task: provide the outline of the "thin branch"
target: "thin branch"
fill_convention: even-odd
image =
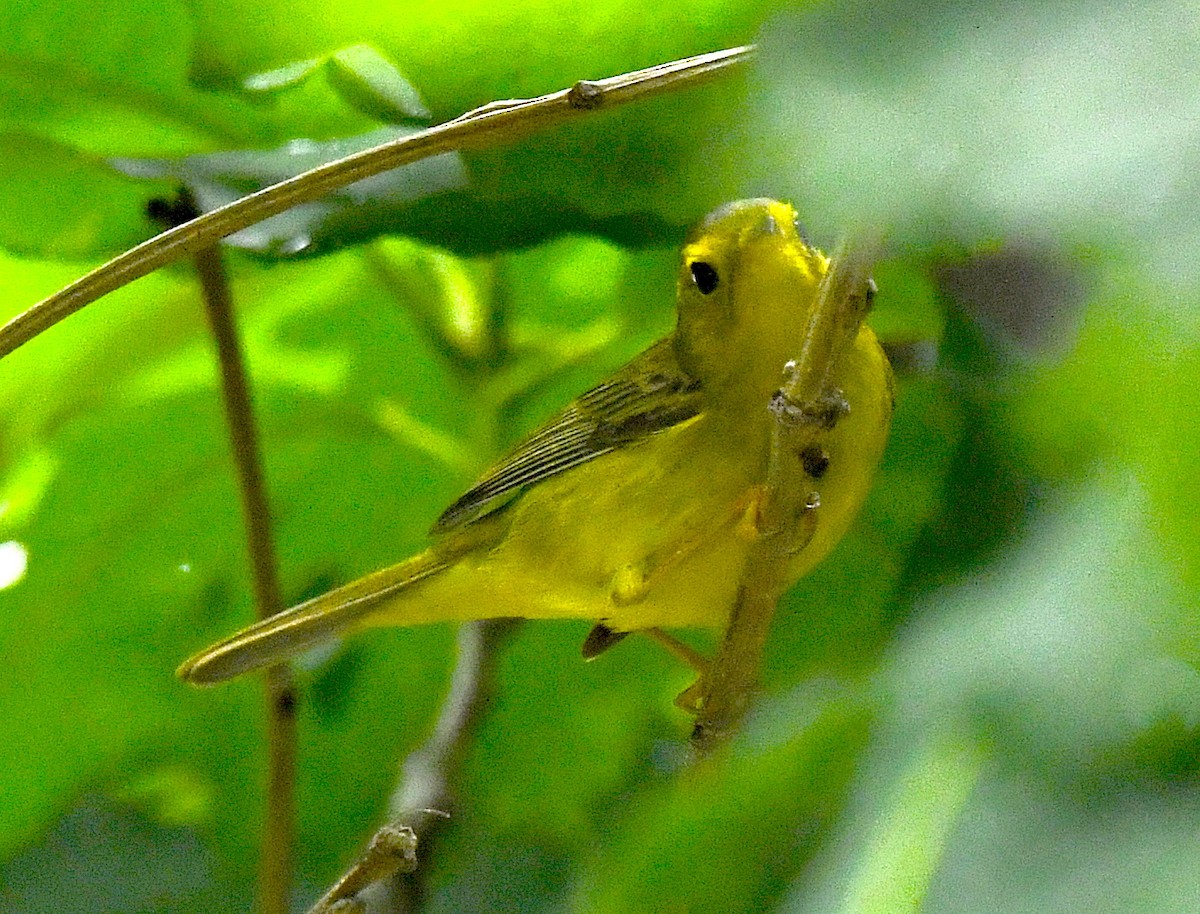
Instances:
[[[194,261],[216,349],[231,450],[237,472],[258,618],[265,618],[283,609],[265,481],[243,352],[234,317],[232,295],[219,248],[212,246],[194,252]],[[269,668],[265,679],[269,749],[267,805],[260,861],[260,909],[263,914],[288,914],[294,851],[294,792],[296,761],[296,695],[289,666],[280,665]],[[151,214],[169,223],[195,218],[195,205],[185,192],[175,204],[152,207]]]
[[[280,664],[267,668],[264,683],[267,702],[268,734],[268,785],[264,828],[259,860],[259,897],[261,914],[287,914],[290,910],[291,887],[295,853],[295,787],[297,764],[297,730],[296,713],[297,695],[290,666]]]
[[[428,859],[428,845],[439,827],[451,817],[456,802],[452,789],[462,766],[465,749],[472,741],[495,691],[495,674],[499,649],[517,625],[519,620],[499,619],[463,624],[458,633],[458,656],[449,692],[434,732],[426,743],[409,755],[404,765],[401,783],[392,802],[391,820],[376,832],[364,853],[311,910],[309,914],[331,914],[350,909],[387,912],[393,914],[418,910],[425,890],[417,864],[418,844]]]
[[[358,901],[359,894],[399,873],[408,873],[416,870],[418,838],[414,829],[407,825],[396,825],[389,823],[378,830],[359,859],[311,909],[309,914],[328,914],[348,910],[363,910],[366,906]]]
[[[755,48],[747,46],[696,56],[597,81],[580,81],[570,88],[531,99],[492,102],[448,122],[329,163],[263,189],[154,237],[122,254],[10,320],[0,331],[0,359],[58,322],[105,295],[172,262],[215,245],[222,238],[279,213],[367,177],[438,154],[460,150],[486,148],[526,136],[601,109],[610,109],[655,94],[696,85],[750,60]]]
[[[820,493],[802,470],[802,454],[829,433],[839,412],[829,407],[842,397],[833,384],[841,356],[853,341],[870,305],[873,284],[868,276],[876,246],[872,242],[841,245],[817,292],[817,300],[797,359],[786,366],[784,384],[772,399],[771,409],[775,417],[767,478],[759,508],[759,538],[752,548],[725,634],[708,674],[702,680],[702,692],[691,740],[695,752],[706,755],[736,734],[757,688],[760,664],[776,605],[788,584],[787,568],[792,557],[810,542],[820,518]]]

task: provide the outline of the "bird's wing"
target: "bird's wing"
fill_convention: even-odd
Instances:
[[[700,384],[679,367],[669,338],[654,344],[608,379],[577,398],[558,415],[533,433],[440,515],[431,532],[444,533],[471,523],[503,506],[530,486],[619,448],[623,448],[696,416],[702,407]]]

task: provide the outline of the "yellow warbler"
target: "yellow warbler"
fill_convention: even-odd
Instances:
[[[433,527],[434,543],[421,553],[244,629],[183,663],[178,673],[193,683],[212,683],[283,659],[333,635],[372,626],[505,617],[590,619],[598,623],[584,653],[594,656],[627,631],[663,627],[724,626],[734,602],[743,567],[755,536],[755,504],[767,474],[773,417],[767,406],[780,386],[785,364],[799,352],[828,259],[801,239],[791,206],[765,199],[721,206],[701,223],[684,246],[678,281],[678,322],[674,333],[651,346],[604,382],[579,397],[512,451],[441,515]],[[821,445],[802,454],[802,467],[821,504],[814,534],[789,561],[789,577],[796,581],[829,553],[850,525],[868,490],[890,426],[893,393],[890,367],[872,331],[864,324],[838,363],[832,382],[838,392]]]

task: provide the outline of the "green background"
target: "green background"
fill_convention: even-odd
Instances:
[[[249,232],[228,258],[252,370],[287,598],[295,600],[403,557],[475,472],[542,417],[670,328],[675,254],[688,225],[722,200],[763,194],[793,201],[815,240],[828,248],[847,225],[882,223],[889,233],[874,323],[898,353],[898,413],[879,481],[852,535],[783,602],[767,654],[763,697],[743,739],[701,772],[682,770],[689,721],[670,702],[689,677],[645,639],[632,639],[591,665],[578,661],[587,623],[525,624],[502,648],[497,692],[465,757],[456,816],[425,856],[428,911],[1193,912],[1200,906],[1200,628],[1200,243],[1199,19],[1188,3],[826,4],[819,9],[758,2],[283,3],[279,0],[68,0],[42,4],[0,5],[0,307],[7,318],[154,230],[144,204],[185,180],[205,202],[226,199],[341,150],[478,106],[757,39],[763,49],[754,68],[710,87],[666,96],[500,148],[421,164]],[[245,911],[252,903],[264,760],[260,690],[253,680],[197,692],[172,676],[181,658],[252,617],[244,545],[209,344],[191,270],[184,264],[138,282],[56,327],[0,364],[0,543],[0,568],[28,567],[0,598],[0,911]],[[437,626],[366,634],[302,660],[298,908],[309,904],[350,861],[384,815],[401,759],[429,734],[454,661],[454,631]]]

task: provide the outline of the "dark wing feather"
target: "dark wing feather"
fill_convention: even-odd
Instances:
[[[653,345],[611,377],[572,402],[560,414],[533,433],[442,514],[431,531],[440,534],[472,522],[505,505],[528,487],[618,448],[625,447],[697,415],[703,402],[698,382],[679,368],[669,338]]]

